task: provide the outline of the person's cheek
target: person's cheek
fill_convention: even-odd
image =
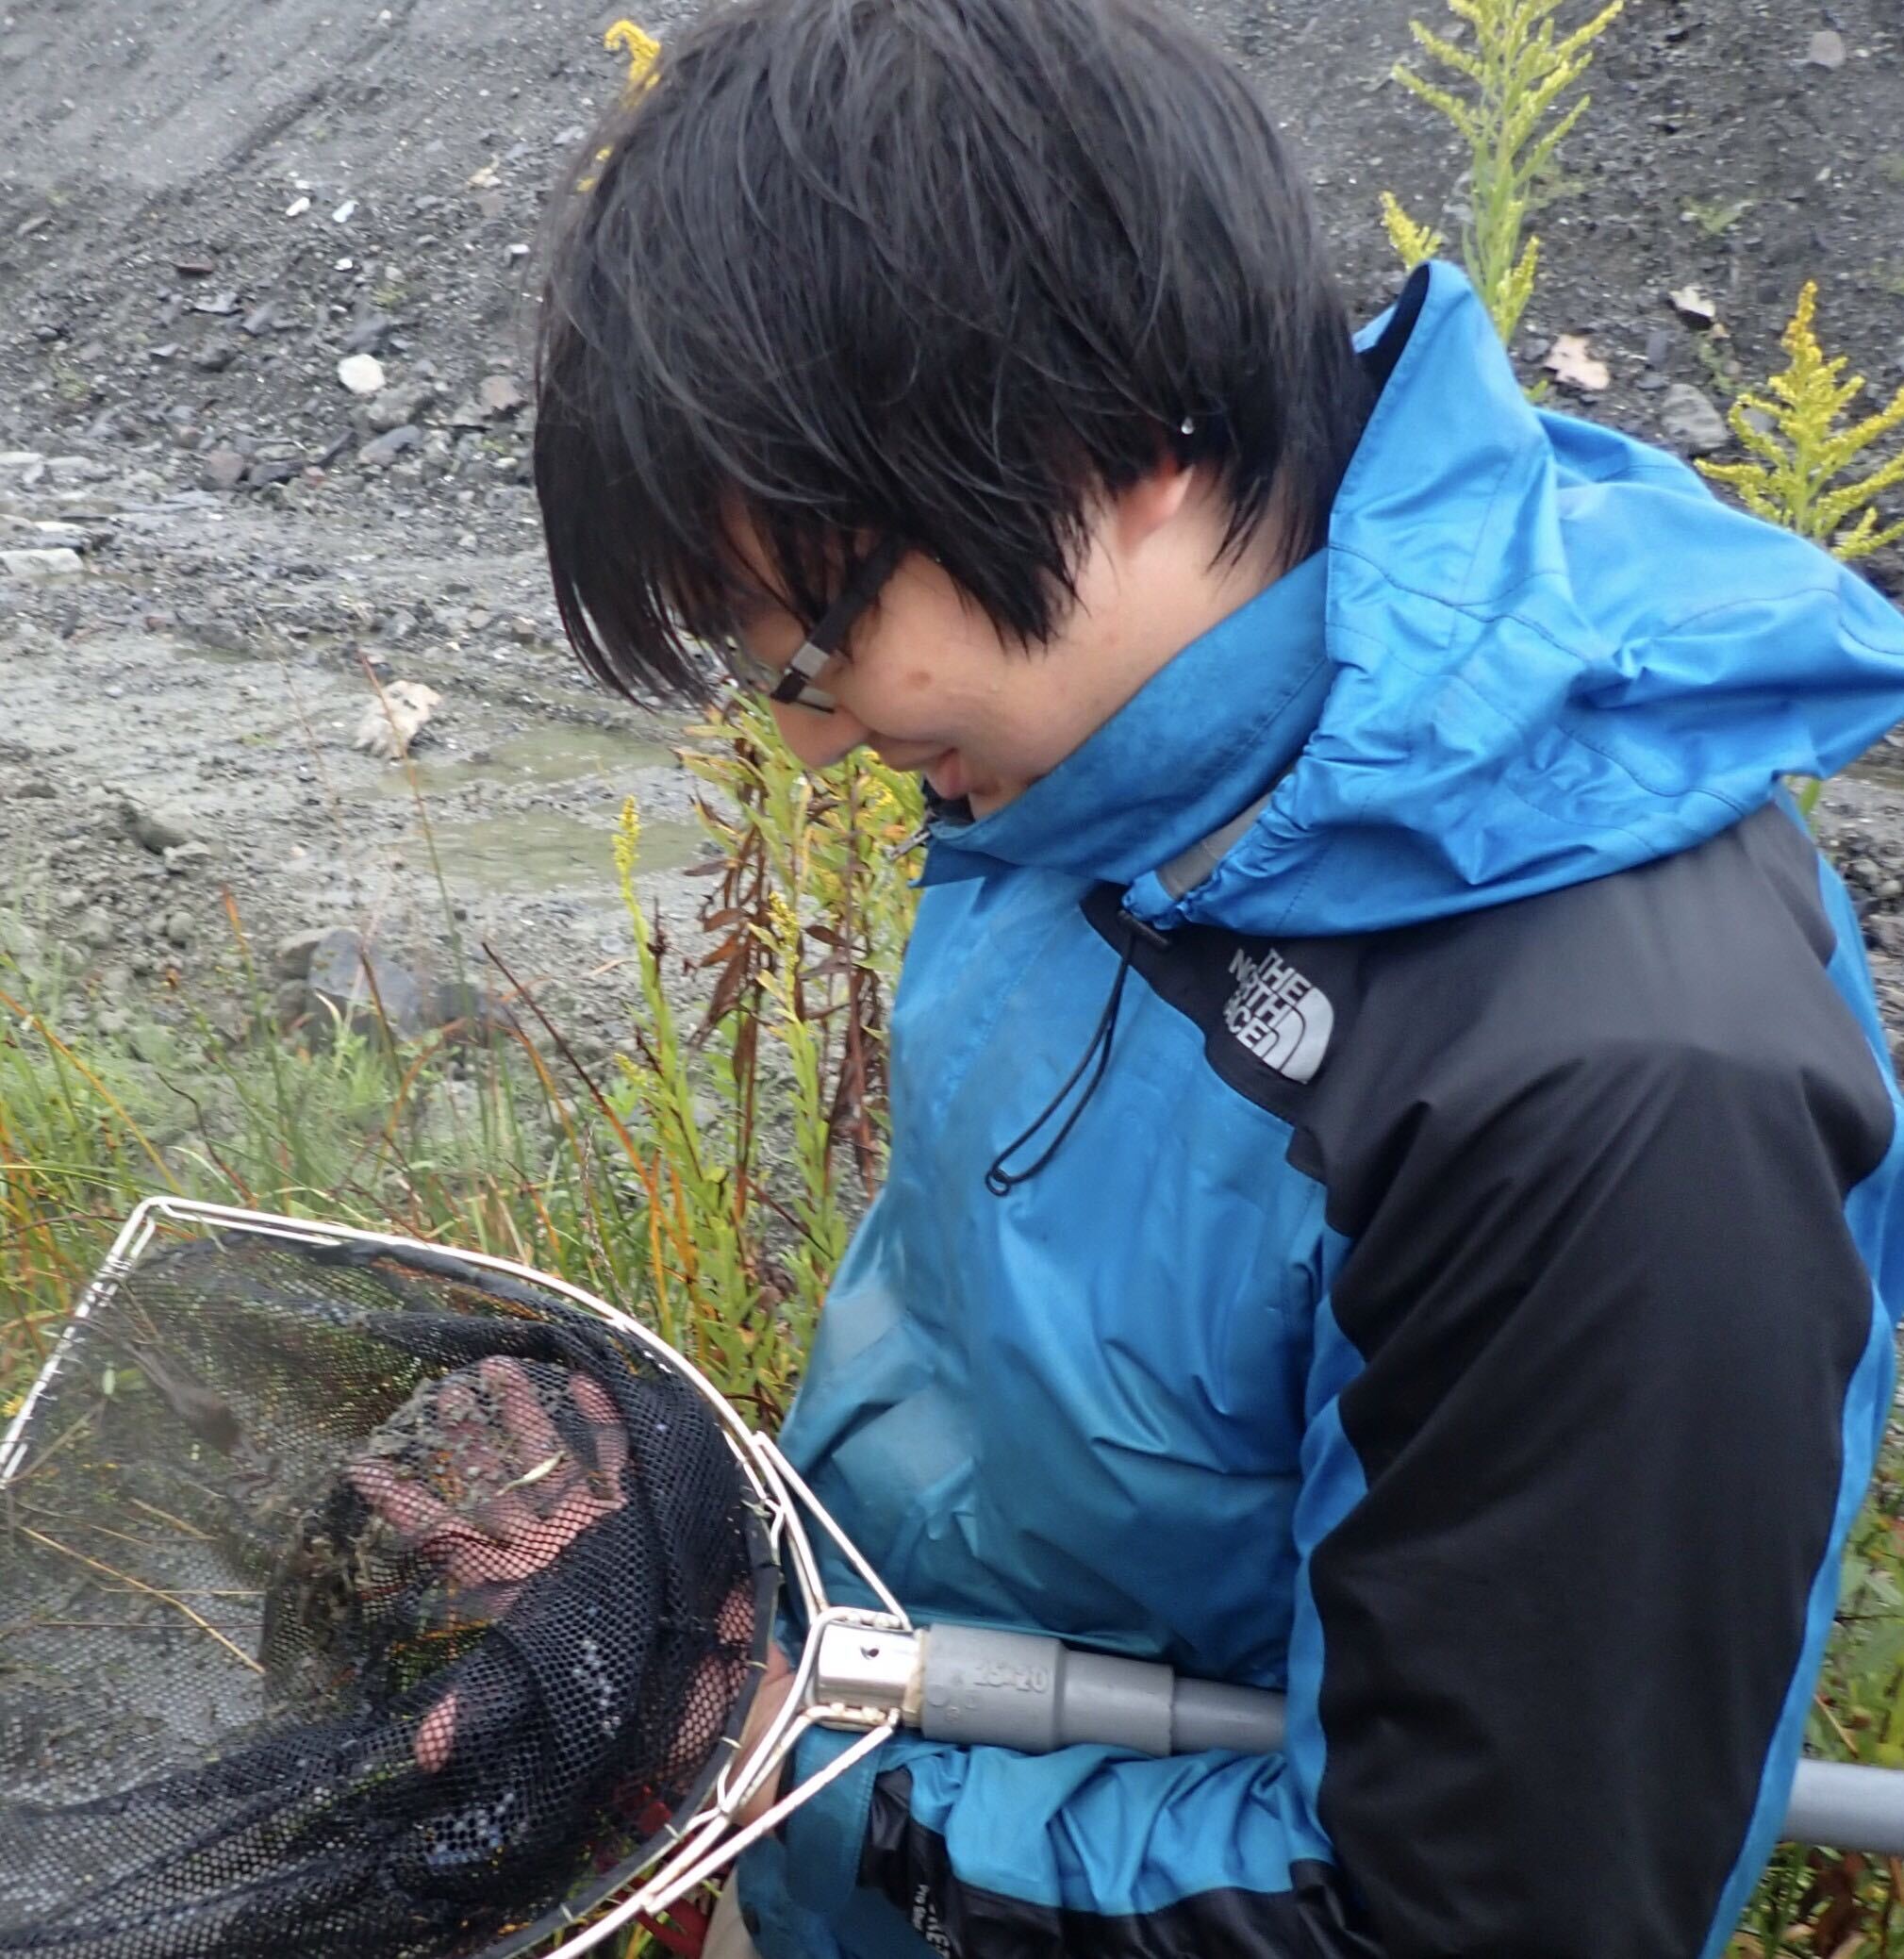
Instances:
[[[786,746],[807,770],[820,770],[833,766],[867,740],[869,731],[867,723],[843,706],[825,712],[775,702],[769,706]]]

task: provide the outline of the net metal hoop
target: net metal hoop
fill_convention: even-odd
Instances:
[[[754,1668],[690,1803],[638,1854],[567,1898],[555,1909],[479,1948],[484,1959],[505,1959],[537,1946],[552,1958],[587,1951],[637,1918],[658,1915],[718,1875],[750,1844],[771,1832],[808,1798],[850,1770],[897,1731],[899,1716],[890,1709],[821,1701],[816,1692],[821,1635],[842,1626],[867,1635],[911,1634],[912,1624],[898,1602],[770,1439],[751,1427],[695,1366],[634,1317],[569,1282],[514,1261],[363,1229],[159,1195],[143,1201],[127,1219],[0,1439],[0,1499],[26,1464],[37,1409],[73,1359],[88,1319],[133,1270],[167,1224],[200,1232],[234,1233],[317,1249],[359,1248],[448,1277],[459,1269],[557,1297],[602,1320],[694,1389],[716,1415],[752,1496],[749,1538],[768,1554],[755,1596]],[[789,1694],[769,1728],[743,1755],[739,1740],[773,1630],[771,1603],[780,1588],[804,1633]],[[800,1740],[815,1726],[861,1731],[856,1740],[742,1830],[735,1817],[756,1792],[781,1775]],[[829,1596],[807,1522],[809,1517],[878,1603],[870,1611],[835,1603]]]

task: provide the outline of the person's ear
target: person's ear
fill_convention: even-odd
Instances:
[[[1181,512],[1192,488],[1192,468],[1165,449],[1150,472],[1114,495],[1112,502],[1113,533],[1121,555],[1133,556],[1159,531],[1167,526]]]

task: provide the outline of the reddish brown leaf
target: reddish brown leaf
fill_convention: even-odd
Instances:
[[[743,963],[736,962],[729,965],[718,980],[711,995],[704,1023],[710,1029],[717,1025],[735,1005],[747,977],[747,969]]]
[[[734,959],[749,943],[740,933],[732,934],[720,947],[703,955],[693,963],[702,970]]]

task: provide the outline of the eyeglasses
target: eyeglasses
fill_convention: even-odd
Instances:
[[[886,539],[868,557],[786,663],[780,668],[760,659],[730,634],[715,642],[729,673],[737,683],[780,704],[797,706],[817,712],[834,712],[834,696],[815,683],[857,621],[877,597],[905,552],[898,539]]]

